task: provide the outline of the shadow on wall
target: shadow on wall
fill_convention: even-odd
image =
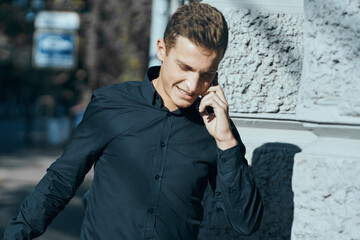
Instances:
[[[292,178],[294,159],[295,154],[302,150],[296,145],[285,143],[267,143],[254,150],[253,154],[252,163],[250,168],[263,198],[265,208],[261,227],[256,233],[249,237],[240,236],[233,231],[229,226],[222,212],[216,208],[215,200],[209,187],[207,190],[204,199],[204,221],[200,229],[199,240],[205,240],[209,239],[216,240],[255,240],[290,239],[293,220],[294,206],[294,195],[292,189]]]

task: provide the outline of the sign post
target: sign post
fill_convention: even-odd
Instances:
[[[80,21],[78,14],[73,12],[53,12],[43,11],[36,16],[35,25],[36,30],[34,34],[33,59],[33,66],[36,68],[59,69],[70,70],[76,67],[77,63],[77,44],[78,39],[77,30],[79,29]]]
[[[32,60],[33,67],[37,69],[44,69],[70,71],[77,68],[78,46],[78,35],[77,31],[80,25],[80,19],[78,14],[73,12],[42,11],[37,14],[35,20],[35,27]],[[46,123],[46,134],[48,143],[55,146],[65,142],[70,135],[70,120],[67,116],[48,117]]]

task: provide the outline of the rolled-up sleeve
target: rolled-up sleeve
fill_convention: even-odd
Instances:
[[[83,120],[75,131],[71,140],[61,157],[54,162],[47,170],[46,174],[37,185],[32,193],[27,196],[20,206],[19,214],[10,221],[5,231],[4,240],[29,239],[39,236],[43,233],[56,215],[61,211],[74,195],[78,187],[84,180],[85,176],[99,157],[111,136],[108,134],[104,134],[106,126],[106,122],[111,119],[111,115],[104,111],[103,97],[99,95],[95,92],[89,105],[86,110]]]
[[[247,165],[247,161],[244,157],[245,153],[245,149],[235,128],[233,129],[234,135],[238,142],[236,146],[226,150],[217,149],[218,153],[217,167],[216,184],[214,184],[216,201],[218,205],[224,212],[228,221],[233,229],[241,235],[250,235],[260,227],[263,211],[263,204],[260,193],[251,174]]]

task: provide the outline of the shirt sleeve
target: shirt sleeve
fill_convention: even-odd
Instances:
[[[11,219],[4,233],[4,240],[31,239],[43,234],[48,226],[56,215],[61,211],[74,195],[78,187],[83,181],[85,176],[97,160],[101,154],[103,149],[109,140],[109,135],[104,134],[104,126],[106,126],[106,122],[110,120],[111,116],[103,107],[103,96],[98,96],[94,93],[92,99],[87,108],[82,121],[76,129],[72,138],[61,157],[54,162],[47,170],[46,175],[42,178],[33,191],[22,203],[18,215]]]
[[[245,148],[242,142],[234,124],[232,122],[232,128],[234,135],[238,142],[236,146],[226,150],[217,149],[218,154],[217,167],[216,182],[210,185],[214,188],[218,207],[223,210],[230,225],[235,231],[242,235],[250,235],[256,231],[260,227],[263,211],[263,204],[260,193],[250,172],[245,157]]]

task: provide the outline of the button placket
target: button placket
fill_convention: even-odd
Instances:
[[[160,193],[160,189],[162,181],[163,172],[165,168],[166,160],[166,156],[168,141],[170,134],[173,116],[169,111],[165,116],[163,126],[160,133],[160,139],[158,155],[156,156],[157,160],[155,163],[153,171],[154,176],[152,191],[148,204],[147,214],[146,221],[145,239],[153,237],[153,233],[154,229]]]

